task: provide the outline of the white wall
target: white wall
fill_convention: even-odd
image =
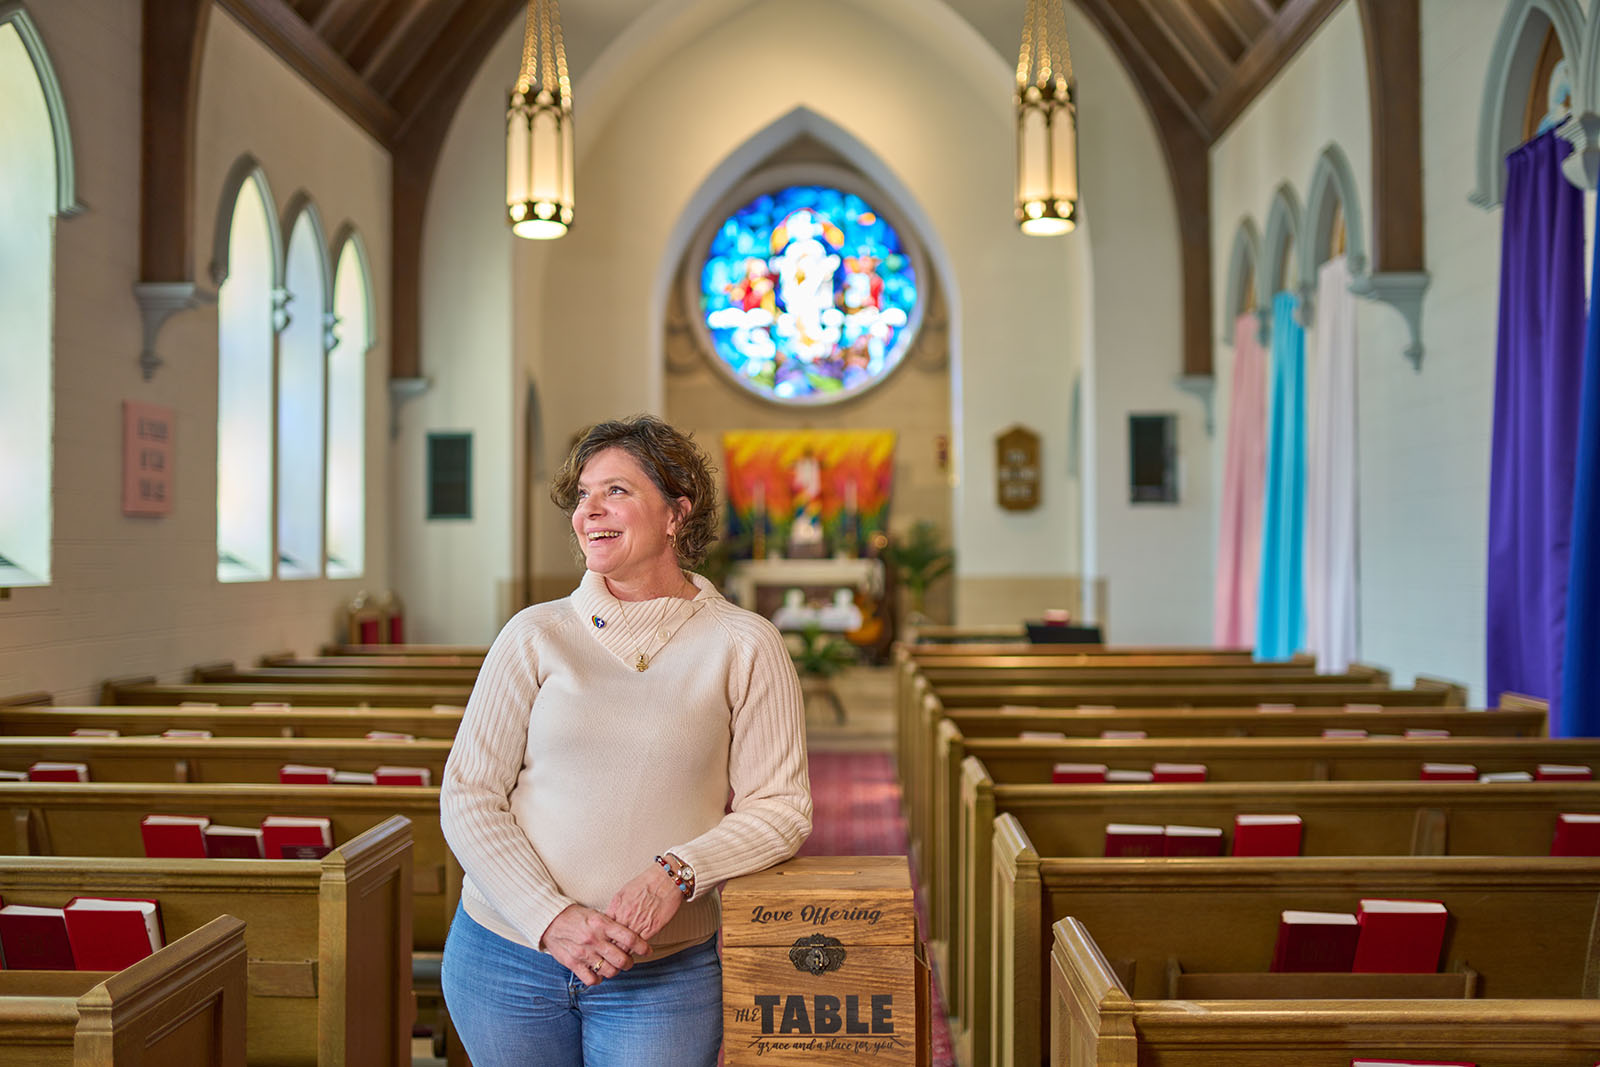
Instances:
[[[1358,308],[1360,657],[1393,670],[1397,684],[1408,684],[1416,673],[1448,677],[1471,685],[1473,700],[1482,701],[1488,470],[1498,295],[1500,214],[1469,205],[1479,110],[1490,51],[1505,5],[1488,0],[1424,0],[1421,7],[1423,165],[1427,267],[1432,276],[1422,315],[1423,362],[1420,373],[1401,355],[1408,338],[1398,312],[1365,301]],[[1371,134],[1365,54],[1357,5],[1347,0],[1213,148],[1213,250],[1216,308],[1213,336],[1231,335],[1231,312],[1223,306],[1227,262],[1238,223],[1249,214],[1264,232],[1272,194],[1281,181],[1292,184],[1303,207],[1317,154],[1331,140],[1343,147],[1356,180],[1371,248]],[[1226,428],[1226,399],[1231,389],[1232,348],[1219,343],[1217,387],[1221,420],[1213,448],[1219,466]]]
[[[273,648],[311,649],[334,636],[335,612],[358,588],[387,582],[387,542],[377,522],[368,532],[367,577],[359,582],[274,582],[219,586],[215,564],[216,309],[180,313],[161,332],[158,347],[167,364],[146,384],[137,365],[142,325],[130,288],[139,275],[140,7],[87,0],[54,0],[29,6],[55,66],[72,124],[79,197],[87,210],[57,227],[55,358],[55,567],[51,587],[18,590],[0,604],[0,694],[44,688],[61,701],[91,701],[105,677],[135,673],[178,679],[194,663],[217,659],[244,661]],[[264,163],[281,207],[298,186],[311,191],[330,226],[354,218],[371,254],[381,321],[388,305],[388,159],[368,138],[218,9],[210,17],[198,129],[196,246],[197,280],[204,283],[221,180],[239,152],[250,150]],[[172,515],[161,519],[127,519],[120,514],[121,402],[127,398],[177,409],[175,495]],[[381,336],[368,368],[370,411],[368,515],[387,514],[382,425],[388,350]]]

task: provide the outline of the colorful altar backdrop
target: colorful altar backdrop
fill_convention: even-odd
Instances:
[[[887,531],[896,433],[890,430],[798,430],[790,431],[733,431],[723,434],[725,488],[730,539],[749,538],[764,511],[768,555],[781,555],[798,511],[804,507],[803,490],[797,494],[796,473],[808,456],[815,459],[820,475],[820,519],[826,542],[834,552],[866,545],[875,533]],[[841,533],[855,545],[840,545]]]

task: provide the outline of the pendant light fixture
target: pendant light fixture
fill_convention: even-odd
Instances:
[[[1015,216],[1023,233],[1035,236],[1061,235],[1075,229],[1078,207],[1075,91],[1061,0],[1028,0],[1016,73],[1017,143],[1017,186]]]
[[[521,70],[509,97],[507,116],[507,214],[514,235],[533,239],[553,239],[565,235],[572,221],[574,208],[572,99],[557,0],[528,0]]]

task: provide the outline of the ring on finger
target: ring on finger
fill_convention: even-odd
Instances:
[[[598,960],[591,964],[591,970],[598,975],[601,971],[604,964],[604,960]]]

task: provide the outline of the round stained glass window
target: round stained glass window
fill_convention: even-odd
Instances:
[[[901,362],[919,320],[919,280],[901,235],[861,196],[823,184],[795,184],[755,198],[734,212],[713,232],[700,274],[700,310],[717,362],[739,385],[768,400],[798,404],[827,403],[856,395],[878,383]]]

